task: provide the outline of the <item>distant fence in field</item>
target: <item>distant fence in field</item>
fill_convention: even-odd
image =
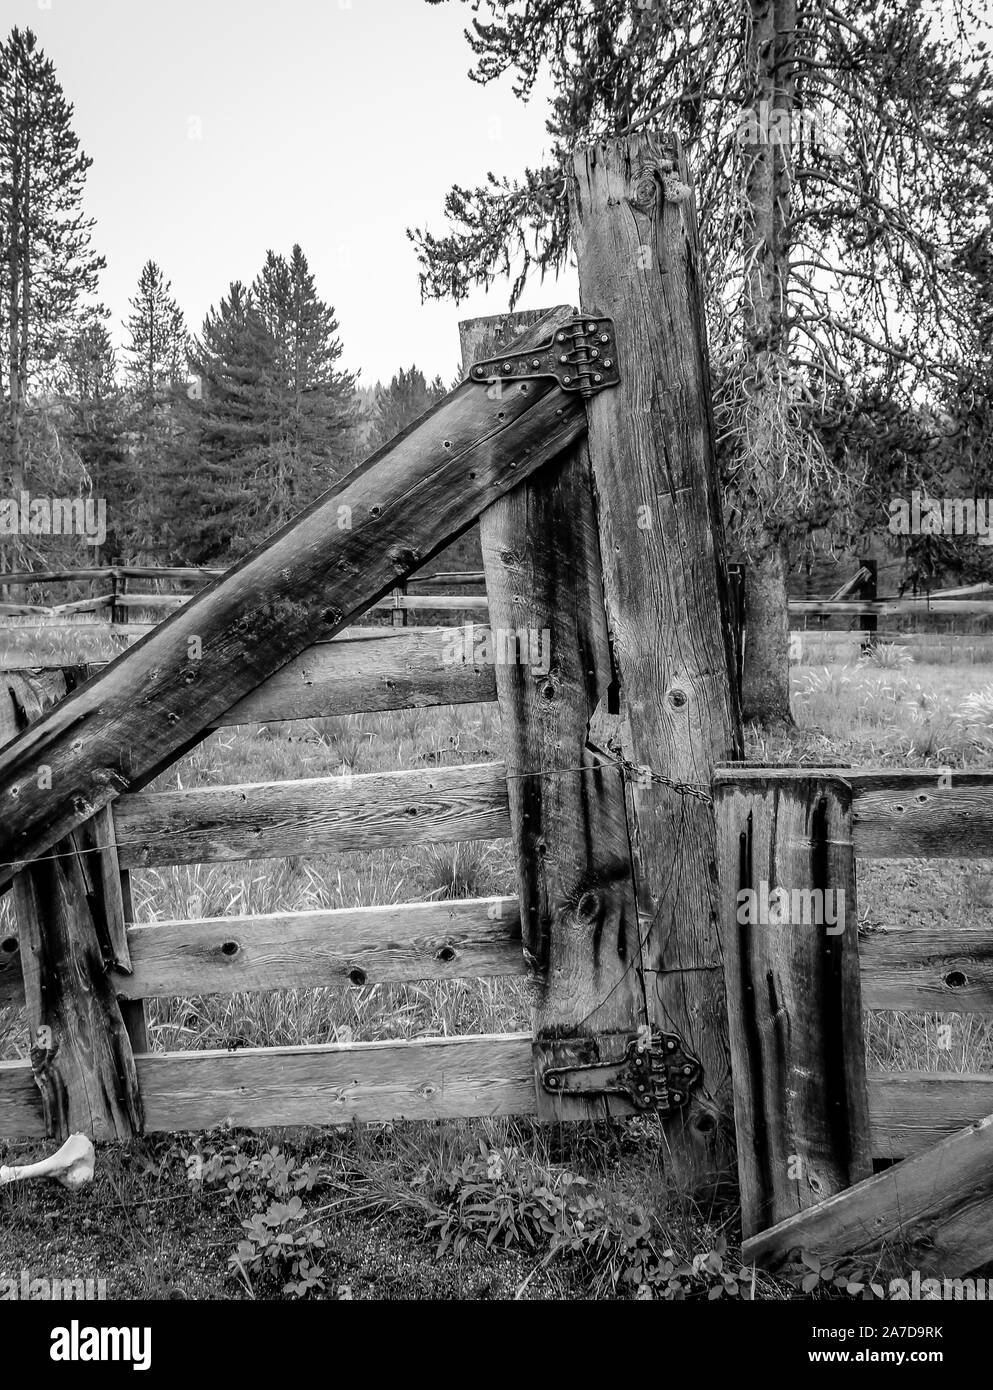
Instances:
[[[0,589],[91,585],[104,586],[98,593],[53,604],[11,600],[0,601],[0,670],[47,666],[57,669],[81,657],[100,660],[143,636],[170,612],[185,605],[195,594],[227,571],[220,568],[188,567],[118,566],[0,574]],[[368,610],[390,615],[393,627],[408,627],[411,613],[438,622],[440,614],[486,613],[485,575],[481,569],[415,575]],[[134,588],[134,584],[193,585],[189,592],[146,591]],[[34,650],[40,640],[45,650]]]
[[[62,666],[61,653],[53,649],[32,658],[29,634],[35,632],[52,648],[65,643],[111,643],[110,651],[92,653],[98,659],[145,635],[162,619],[146,616],[158,612],[162,617],[187,603],[200,589],[225,573],[222,568],[134,566],[15,573],[0,576],[2,589],[102,584],[102,592],[51,604],[6,599],[0,603],[0,626],[8,635],[21,634],[21,652],[0,642],[0,670],[17,669],[25,664]],[[827,655],[855,655],[877,640],[907,642],[925,649],[933,661],[948,647],[948,658],[988,659],[993,653],[993,630],[986,631],[983,619],[993,619],[993,584],[979,584],[914,596],[876,597],[874,571],[867,563],[829,598],[789,600],[794,659],[809,660],[823,649]],[[404,627],[426,615],[435,623],[442,613],[487,615],[488,606],[483,569],[415,574],[368,610],[390,615],[394,627]],[[744,624],[744,567],[731,566],[730,575],[739,642]],[[144,591],[135,584],[193,585],[189,592]],[[948,631],[947,624],[961,622],[969,631]],[[978,639],[967,647],[964,638]]]

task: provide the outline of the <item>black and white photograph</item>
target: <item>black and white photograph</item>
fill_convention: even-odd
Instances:
[[[389,1355],[418,1304],[460,1305],[495,1351],[542,1326],[522,1304],[599,1305],[601,1326],[660,1338],[658,1373],[693,1342],[703,1370],[794,1374],[814,1364],[967,1366],[993,1281],[993,7],[971,0],[0,0],[0,1305],[33,1373],[64,1364],[177,1376],[222,1303],[227,1333],[196,1354],[198,1374],[260,1374],[252,1339],[266,1335],[289,1376],[296,1338],[363,1337]],[[578,1322],[558,1339],[582,1355]]]

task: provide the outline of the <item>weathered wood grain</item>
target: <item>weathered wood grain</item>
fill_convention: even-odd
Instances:
[[[993,1112],[993,1073],[927,1072],[884,1072],[876,1070],[869,1073],[869,1094],[874,1156],[883,1159],[898,1159],[919,1154],[938,1141]]]
[[[957,772],[945,777],[951,785],[939,785],[940,772],[935,771],[929,778],[890,787],[873,787],[860,778],[854,806],[853,836],[857,855],[866,857],[899,858],[915,857],[993,858],[993,776],[987,785],[967,785],[960,782]]]
[[[905,1160],[744,1241],[742,1261],[774,1269],[799,1249],[832,1265],[848,1260],[899,1262],[900,1269],[960,1278],[993,1259],[993,1114],[941,1141],[917,1156]]]
[[[993,931],[988,922],[961,922],[938,929],[906,923],[871,932],[860,939],[863,1007],[871,1009],[993,1013]]]
[[[42,858],[15,878],[13,888],[33,1067],[49,1138],[64,1138],[79,1131],[95,1139],[125,1139],[142,1130],[142,1112],[132,1047],[105,966],[99,905],[87,892],[87,876],[74,834],[58,842],[58,855]]]
[[[104,807],[89,821],[82,824],[74,834],[80,849],[80,859],[93,918],[97,928],[105,966],[127,974],[131,968],[127,928],[133,916],[129,873],[120,868],[112,813],[109,805]],[[135,996],[118,1004],[134,1053],[143,1052],[149,1049],[146,1016],[140,997]]]
[[[0,1062],[0,1138],[5,1140],[47,1138],[46,1122],[39,1093],[30,1064],[18,1061]]]
[[[401,1118],[434,1119],[534,1113],[534,1100],[530,1034],[364,1043],[345,1048],[325,1046],[152,1054],[137,1058],[148,1132],[208,1129],[220,1125],[248,1128],[375,1123]],[[0,1132],[6,1139],[43,1135],[29,1065],[0,1063]]]
[[[493,665],[474,659],[474,652],[483,648],[489,627],[472,625],[453,628],[351,629],[333,642],[317,644],[289,663],[220,717],[218,726],[269,720],[284,720],[495,700],[496,690]]]
[[[874,1074],[869,1077],[870,1112],[873,1126],[873,1156],[879,1159],[897,1159],[918,1152],[993,1109],[993,1076],[946,1073]],[[40,1098],[28,1062],[0,1062],[0,1134],[4,1139],[45,1137]],[[515,1080],[507,1081],[512,1092],[502,1097],[508,1113],[533,1113],[535,1105],[530,1035],[504,1036],[498,1058],[514,1057],[513,1067],[505,1065],[507,1076],[513,1070]],[[170,1081],[168,1114],[175,1122],[178,1108],[185,1105],[188,1116],[175,1126],[195,1128],[214,1121],[197,1111],[200,1079],[186,1068],[187,1082],[180,1097]],[[374,1116],[365,1105],[360,1119],[392,1119],[387,1097],[379,1096]],[[237,1098],[245,1126],[252,1124],[253,1097],[249,1094]],[[494,1078],[484,1053],[477,1059],[481,1087]],[[315,1123],[315,1112],[307,1110],[308,1100],[302,1099],[297,1107],[301,1118],[293,1123]],[[139,1081],[145,1086],[147,1057],[136,1057]],[[422,1042],[385,1045],[396,1050],[421,1048]],[[161,1127],[158,1114],[145,1125],[151,1131]],[[277,1118],[268,1122],[260,1118],[253,1123],[285,1123]],[[295,1070],[314,1070],[303,1062]],[[433,1064],[434,1054],[428,1053],[425,1062]],[[241,1054],[237,1052],[220,1056],[236,1058]],[[482,1113],[478,1108],[463,1113]]]
[[[133,974],[114,977],[118,994],[125,998],[134,998],[307,987],[333,984],[372,985],[389,982],[525,974],[526,968],[520,947],[518,901],[510,896],[481,899],[416,903],[333,910],[162,922],[137,926],[128,931]]]
[[[501,762],[430,769],[124,795],[113,804],[119,861],[124,868],[303,855],[405,845],[501,838],[509,833],[505,768]]]
[[[332,636],[465,529],[489,503],[578,438],[586,427],[583,400],[564,396],[554,382],[522,383],[494,401],[484,388],[466,382],[333,487],[291,523],[159,625],[149,635],[2,751],[0,766],[0,884],[122,791],[137,789],[193,745],[234,703],[317,640]],[[51,789],[39,788],[35,774],[40,762],[53,767]]]
[[[752,781],[746,791],[728,784],[715,789],[725,956],[743,1228],[746,1237],[773,1225],[872,1174],[862,1020],[850,793],[845,785],[824,777],[782,786],[772,776],[764,788]]]
[[[708,793],[713,764],[741,755],[741,723],[733,679],[734,653],[710,397],[698,240],[692,195],[674,202],[665,195],[671,172],[686,186],[690,176],[676,141],[640,134],[580,152],[574,160],[570,218],[584,308],[613,318],[621,386],[595,394],[588,402],[589,436],[609,632],[622,701],[615,742],[627,764],[655,774],[628,779],[628,827],[634,855],[648,999],[655,1023],[679,1034],[703,1064],[703,1080],[688,1109],[665,1125],[673,1172],[689,1187],[734,1169],[730,1066],[716,874],[716,831]]]
[[[287,664],[219,717],[214,727],[453,704],[495,701],[494,665],[475,656],[489,647],[489,625],[471,623],[456,627],[419,627],[395,631],[387,628],[351,627],[330,642],[318,642]],[[4,683],[11,672],[0,678],[0,746],[14,736],[20,726],[5,723]],[[44,672],[27,657],[22,668],[38,680]]]
[[[10,931],[0,936],[0,1007],[21,1008],[24,1002],[24,993],[20,946],[16,932]]]
[[[613,679],[588,454],[582,441],[481,514],[480,533],[492,628],[534,634],[534,648],[547,658],[536,668],[522,661],[497,665],[496,678],[506,749],[509,805],[518,876],[525,949],[537,972],[533,1016],[538,1111],[546,1119],[570,1119],[632,1112],[632,1106],[619,1096],[567,1097],[548,1094],[540,1079],[546,1067],[620,1060],[630,1039],[647,1020],[638,921],[621,769],[592,750],[590,724],[599,705],[606,712]],[[463,366],[513,350],[535,317],[526,313],[471,320],[460,324]]]

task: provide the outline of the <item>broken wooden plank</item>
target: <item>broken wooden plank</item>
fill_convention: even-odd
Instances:
[[[964,1276],[993,1259],[993,1114],[939,1142],[914,1158],[907,1159],[744,1241],[742,1261],[774,1269],[800,1250],[832,1266],[848,1261],[896,1265],[900,1272],[914,1270],[927,1275]]]
[[[851,796],[845,784],[822,777],[780,785],[772,774],[764,787],[753,779],[746,789],[726,784],[715,788],[724,942],[743,1228],[746,1237],[820,1201],[872,1173],[860,985],[854,863],[851,845]]]
[[[486,506],[579,437],[586,427],[583,400],[562,392],[554,381],[535,381],[492,399],[483,386],[465,382],[224,576],[156,627],[149,635],[3,751],[0,760],[0,884],[122,791],[143,785],[192,746],[234,703],[317,640],[332,636],[465,529]],[[54,770],[50,789],[37,787],[36,770],[42,762]],[[558,322],[553,314],[534,331],[541,342]]]
[[[621,385],[592,395],[588,403],[589,436],[609,632],[621,699],[615,742],[628,767],[628,828],[634,856],[648,1001],[655,1025],[677,1034],[703,1064],[703,1079],[686,1110],[665,1123],[670,1167],[685,1187],[701,1186],[734,1170],[730,1064],[716,873],[716,834],[709,792],[713,764],[740,755],[742,732],[734,679],[734,650],[707,365],[698,237],[688,169],[676,139],[640,133],[583,151],[575,157],[570,220],[584,307],[614,320],[615,341],[597,350],[616,355]]]
[[[509,833],[505,768],[502,762],[394,772],[125,795],[113,804],[120,866],[130,868],[367,850],[381,847],[501,838]]]
[[[337,983],[359,986],[404,981],[526,974],[519,941],[519,914],[515,897],[495,897],[301,912],[161,922],[130,928],[129,935],[133,974],[114,978],[117,990],[124,999],[322,986]]]
[[[606,715],[613,678],[587,450],[581,441],[481,514],[480,533],[492,629],[529,634],[521,659],[496,665],[496,681],[506,748],[509,806],[519,885],[524,949],[537,973],[533,1004],[538,1112],[546,1119],[569,1119],[631,1113],[632,1103],[621,1096],[561,1096],[548,1093],[540,1080],[546,1068],[622,1060],[630,1039],[646,1021],[637,910],[621,768],[591,750],[590,726],[599,705]],[[463,366],[513,350],[536,316],[525,313],[464,321],[460,326]]]

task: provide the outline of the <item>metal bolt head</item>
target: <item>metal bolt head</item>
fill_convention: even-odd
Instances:
[[[562,380],[564,385],[568,385],[571,384],[572,380],[571,376],[565,375]]]
[[[602,344],[606,344],[609,343],[609,335],[605,333],[601,334],[599,339]]]
[[[598,349],[594,348],[590,350],[590,357],[594,359],[599,358],[599,353]]]
[[[481,366],[477,366],[475,370],[476,371],[476,375],[480,376],[484,376],[484,368]]]
[[[682,1074],[686,1076],[691,1076],[694,1070],[693,1065],[687,1064],[682,1067]]]
[[[595,332],[597,325],[594,323],[589,323],[587,326],[587,331],[591,333]]]
[[[532,359],[531,364],[533,368],[538,368],[540,365],[540,359],[536,357]]]
[[[671,1102],[676,1105],[681,1104],[683,1099],[682,1093],[673,1090],[670,1094]]]
[[[551,1074],[545,1078],[546,1086],[552,1087],[557,1086],[559,1078],[555,1074]]]
[[[613,366],[613,361],[609,358],[605,358],[603,365],[608,369]]]
[[[594,383],[598,383],[602,382],[602,375],[598,373],[599,374],[594,374],[593,381],[594,379]]]
[[[559,342],[563,342],[567,339],[565,333],[560,331],[557,335],[557,339]]]
[[[503,367],[504,371],[508,372],[512,370],[512,364],[509,362],[504,362]]]

